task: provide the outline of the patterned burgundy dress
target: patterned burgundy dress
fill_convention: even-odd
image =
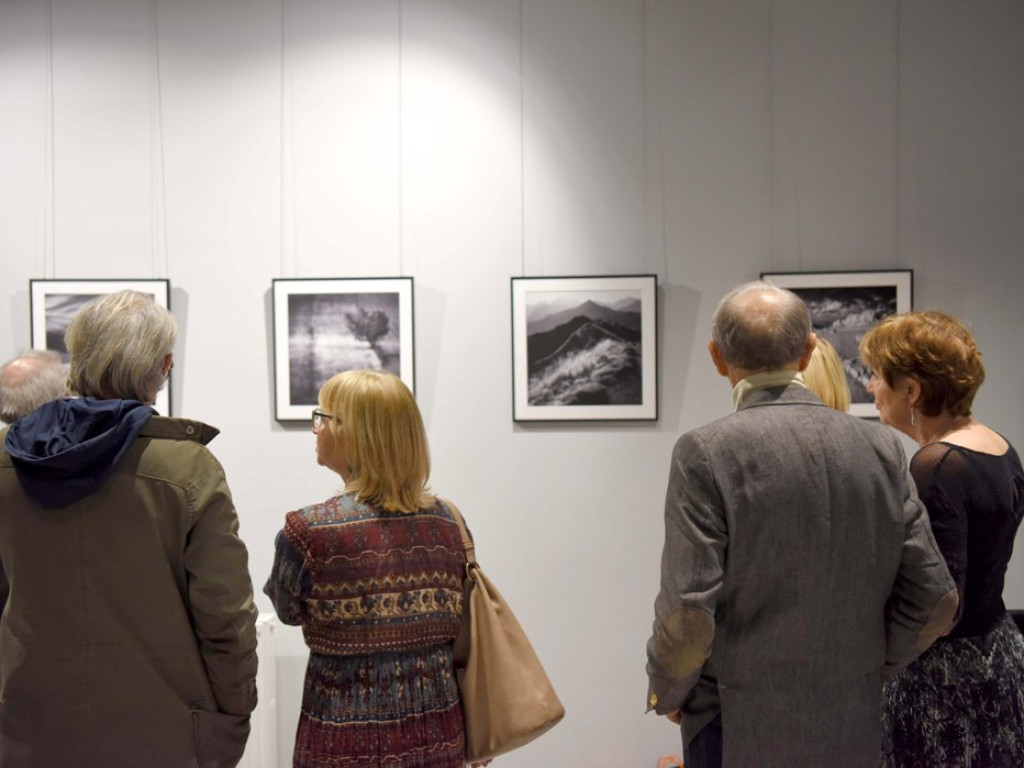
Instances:
[[[264,588],[283,623],[301,625],[310,651],[293,761],[295,768],[385,767],[462,768],[465,754],[463,717],[453,666],[452,643],[459,630],[463,603],[462,586],[466,560],[460,531],[449,508],[440,500],[431,508],[411,514],[384,511],[356,501],[349,493],[287,515],[284,529],[277,535],[274,568]]]

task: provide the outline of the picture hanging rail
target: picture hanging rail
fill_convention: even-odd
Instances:
[[[399,376],[414,393],[413,277],[394,278],[360,278],[274,279],[272,284],[275,381],[275,418],[279,421],[308,421],[312,410],[317,406],[319,388],[334,374],[348,370],[363,369],[389,371]]]
[[[579,421],[654,420],[658,419],[656,275],[623,275],[574,277],[515,277],[511,278],[513,383],[513,419],[517,421]]]
[[[96,297],[125,290],[133,290],[153,296],[157,304],[170,310],[170,281],[166,279],[70,279],[66,280],[30,279],[30,310],[31,344],[33,348],[51,350],[59,353],[66,362],[70,358],[64,342],[64,334],[73,317],[82,306]],[[169,378],[158,394],[154,407],[161,415],[171,416],[171,379]]]
[[[880,320],[892,314],[909,311],[912,307],[913,270],[884,270],[878,271],[824,272],[761,272],[761,278],[793,291],[809,306],[814,333],[828,340],[836,349],[842,362],[851,396],[850,413],[856,416],[878,418],[873,396],[866,390],[872,372],[860,359],[858,348],[862,336]]]

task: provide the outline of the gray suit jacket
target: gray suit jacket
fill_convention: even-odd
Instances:
[[[829,409],[808,390],[796,384],[751,392],[737,412],[681,437],[674,448],[665,511],[666,532],[653,635],[648,643],[649,707],[662,714],[681,709],[686,743],[720,711],[723,717],[725,766],[878,766],[880,743],[880,689],[883,671],[894,671],[916,658],[953,622],[957,595],[911,478],[899,438],[885,427]]]

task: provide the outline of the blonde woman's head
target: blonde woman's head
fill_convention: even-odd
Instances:
[[[388,510],[410,512],[429,507],[434,500],[427,487],[430,470],[429,448],[420,410],[410,390],[396,375],[375,371],[355,370],[336,374],[320,388],[318,405],[329,417],[320,429],[330,429],[336,443],[343,446],[347,466],[338,470],[346,480],[346,490],[355,493],[358,499]]]
[[[804,383],[828,406],[839,411],[848,411],[851,404],[851,397],[841,360],[835,348],[825,339],[819,335],[808,366],[802,373]]]

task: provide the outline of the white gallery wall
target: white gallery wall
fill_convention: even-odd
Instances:
[[[730,410],[728,382],[715,376],[705,350],[712,310],[724,291],[763,272],[913,268],[915,308],[941,308],[972,322],[989,375],[975,411],[1024,451],[1024,145],[1024,5],[1019,2],[726,0],[0,0],[0,359],[29,345],[29,278],[169,278],[180,331],[173,382],[175,414],[202,419],[223,430],[210,447],[228,470],[258,592],[271,567],[274,537],[287,511],[329,497],[341,481],[316,465],[309,428],[274,421],[270,291],[273,277],[414,277],[417,392],[432,440],[434,490],[458,501],[475,533],[479,556],[526,626],[567,708],[566,720],[542,740],[499,761],[506,766],[654,766],[659,756],[680,750],[678,732],[663,719],[645,715],[645,652],[658,576],[664,489],[672,445],[679,434]],[[514,424],[511,418],[510,277],[656,273],[659,285],[660,419],[649,423]],[[306,654],[299,631],[287,628],[276,636],[280,765],[289,762]],[[1007,603],[1024,608],[1024,552],[1018,551],[1007,579]]]

